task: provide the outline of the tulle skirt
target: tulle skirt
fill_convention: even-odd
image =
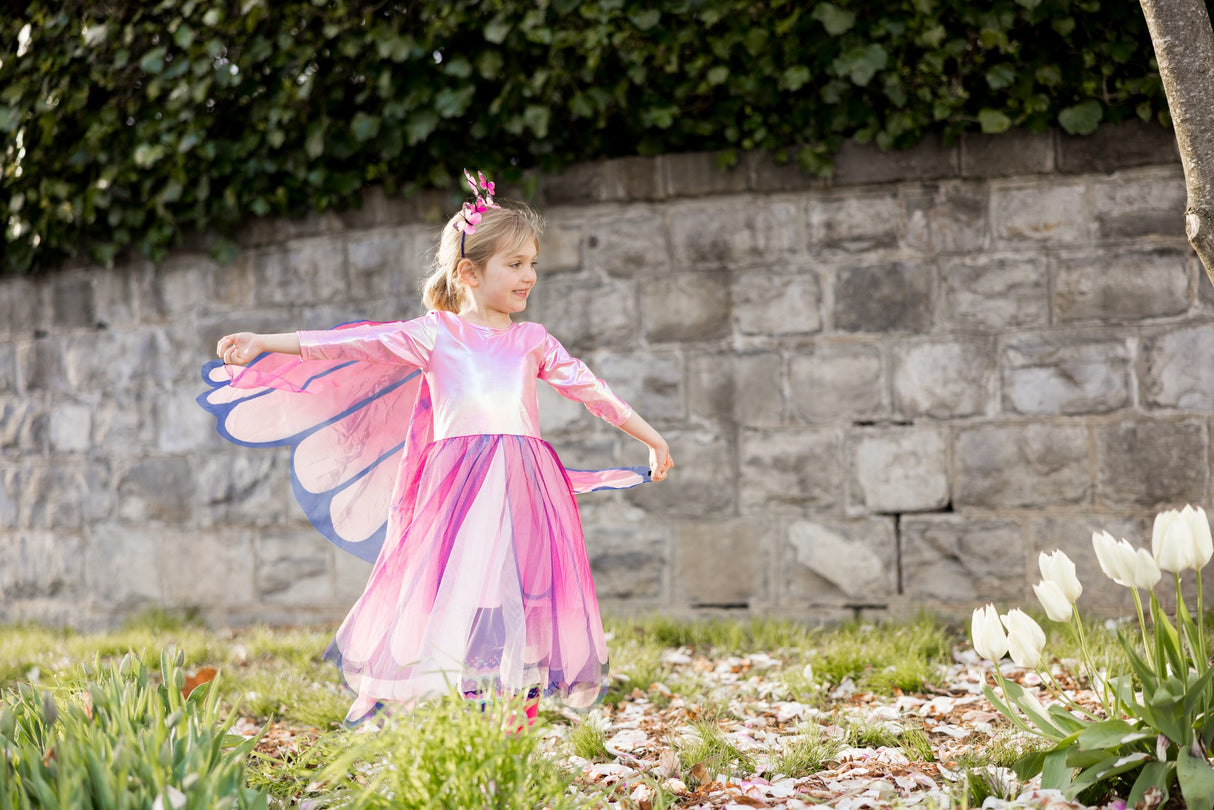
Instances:
[[[536,687],[575,708],[587,708],[602,698],[609,662],[578,511],[569,478],[551,447],[539,438],[515,435],[478,435],[447,438],[428,444],[411,480],[401,484],[388,520],[387,537],[362,594],[339,629],[332,649],[348,684],[358,695],[348,718],[357,721],[378,703],[409,702],[456,688],[472,693],[489,688],[508,694],[526,694]]]

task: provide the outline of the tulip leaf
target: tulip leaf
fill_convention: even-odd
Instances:
[[[1072,735],[1079,733],[1083,730],[1088,727],[1086,723],[1073,715],[1065,708],[1060,705],[1055,704],[1048,707],[1048,713],[1058,727]]]
[[[1078,740],[1079,747],[1086,750],[1115,748],[1133,742],[1141,740],[1153,739],[1156,735],[1152,732],[1144,730],[1121,719],[1110,719],[1090,726],[1080,733]]]
[[[1003,684],[1008,700],[1019,708],[1037,728],[1036,734],[1048,737],[1057,741],[1064,738],[1068,735],[1060,730],[1050,719],[1048,715],[1036,698],[1029,695],[1024,688],[1014,682],[1008,681]]]
[[[1045,756],[1041,774],[1042,788],[1058,790],[1068,794],[1072,782],[1073,770],[1067,763],[1067,750],[1057,750]]]
[[[1068,796],[1073,797],[1087,788],[1105,779],[1140,768],[1151,756],[1145,752],[1135,752],[1130,754],[1110,756],[1083,770],[1075,779],[1067,792]]]
[[[1187,807],[1191,810],[1209,810],[1214,807],[1214,772],[1204,755],[1194,756],[1190,751],[1188,746],[1182,746],[1178,752],[1176,766],[1179,785]]]
[[[1119,630],[1118,635],[1121,645],[1126,654],[1132,668],[1142,684],[1154,684],[1157,675],[1151,669],[1148,663],[1138,653],[1123,632]]]
[[[1175,767],[1174,763],[1168,762],[1153,761],[1145,764],[1136,779],[1127,799],[1127,807],[1135,807],[1142,802],[1145,794],[1150,788],[1156,788],[1162,792],[1162,804],[1166,804],[1169,797],[1169,787],[1172,782],[1172,772]]]
[[[1021,730],[1027,733],[1036,734],[1036,731],[1027,724],[1017,713],[1013,711],[997,696],[988,684],[984,684],[983,688],[983,692],[988,701],[1002,714]]]

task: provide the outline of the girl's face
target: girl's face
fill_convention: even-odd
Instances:
[[[507,314],[524,311],[528,296],[537,281],[536,266],[538,255],[537,247],[533,241],[528,241],[515,250],[500,252],[491,257],[482,270],[474,273],[474,278],[467,279],[469,291],[479,307],[489,310]]]

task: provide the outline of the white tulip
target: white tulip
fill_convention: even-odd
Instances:
[[[974,649],[981,657],[994,661],[1001,659],[1008,652],[1008,642],[1007,637],[993,604],[988,604],[973,611],[971,631]]]
[[[1158,583],[1161,577],[1161,572],[1152,555],[1147,549],[1141,548],[1136,550],[1134,571],[1135,575],[1133,587],[1151,589]]]
[[[1014,662],[1023,667],[1036,668],[1040,662],[1042,650],[1046,640],[1044,632],[1035,620],[1019,609],[1013,609],[1001,618],[1006,627],[1009,652]]]
[[[1066,622],[1070,620],[1073,610],[1073,606],[1057,583],[1050,579],[1046,579],[1033,586],[1034,591],[1039,601],[1050,619],[1057,622]]]
[[[1153,555],[1160,569],[1167,572],[1176,573],[1190,567],[1194,567],[1194,547],[1191,529],[1187,521],[1181,515],[1179,511],[1173,509],[1157,514],[1153,525],[1152,538],[1152,549]]]
[[[1214,554],[1214,540],[1212,540],[1210,526],[1203,508],[1186,505],[1180,512],[1181,517],[1189,527],[1193,545],[1193,566],[1199,570],[1206,565]]]
[[[1043,580],[1053,581],[1059,588],[1071,604],[1075,603],[1082,593],[1083,588],[1076,575],[1075,565],[1063,551],[1057,549],[1051,554],[1042,551],[1039,557],[1039,566]]]
[[[1092,541],[1098,562],[1103,573],[1118,584],[1128,587],[1137,587],[1134,583],[1137,560],[1136,553],[1132,546],[1123,539],[1119,543],[1107,531],[1093,532]]]

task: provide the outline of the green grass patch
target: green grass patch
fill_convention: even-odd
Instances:
[[[798,736],[771,763],[770,772],[796,778],[808,776],[823,770],[844,746],[842,740],[827,736],[821,726],[813,721],[801,726]]]

